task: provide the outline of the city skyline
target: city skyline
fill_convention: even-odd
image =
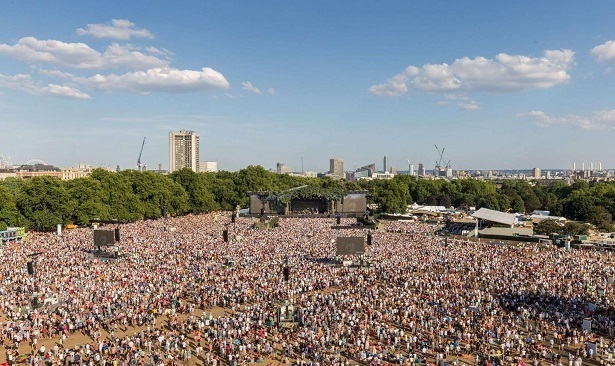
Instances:
[[[0,3],[0,125],[6,138],[0,146],[0,154],[11,157],[16,165],[37,157],[57,166],[73,166],[76,162],[135,169],[143,137],[148,137],[141,161],[151,167],[169,168],[168,131],[193,130],[202,137],[200,160],[217,162],[220,170],[234,171],[252,164],[274,169],[280,161],[292,171],[326,171],[330,157],[341,157],[348,170],[388,158],[388,166],[403,171],[420,163],[430,172],[439,158],[435,145],[441,149],[454,170],[560,169],[600,162],[605,169],[615,168],[615,147],[610,143],[615,125],[615,104],[610,93],[615,85],[615,30],[612,26],[615,4],[599,0],[590,7],[576,2],[523,1],[507,4],[489,4],[479,1],[455,2],[327,2],[291,3],[276,1],[262,5],[245,2],[221,3],[192,1],[147,3],[111,3],[50,1],[43,3],[28,0]]]

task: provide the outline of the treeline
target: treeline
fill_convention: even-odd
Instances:
[[[560,215],[574,220],[590,222],[606,230],[610,229],[615,212],[615,183],[603,182],[589,184],[580,180],[569,186],[564,182],[557,182],[545,187],[524,181],[505,181],[499,189],[493,182],[470,179],[446,180],[427,180],[401,175],[393,179],[353,182],[332,180],[328,178],[309,178],[275,174],[259,166],[250,166],[237,172],[199,173],[184,169],[165,176],[150,172],[124,171],[118,173],[97,169],[89,177],[65,181],[48,177],[40,177],[27,180],[9,179],[0,182],[0,231],[9,226],[22,226],[37,230],[53,230],[58,223],[88,224],[94,219],[117,219],[124,222],[159,218],[165,215],[180,215],[218,210],[233,210],[236,206],[248,207],[248,191],[281,191],[303,185],[333,190],[354,190],[365,189],[372,192],[372,202],[377,203],[383,212],[404,213],[407,205],[413,203],[460,207],[484,207],[500,211],[529,212],[537,209],[550,210],[552,215]]]
[[[10,178],[0,182],[0,230],[5,230],[7,226],[22,226],[36,230],[53,230],[58,223],[88,224],[95,218],[104,220],[116,219],[122,222],[131,222],[144,219],[155,219],[168,215],[172,216],[221,210],[231,210],[238,206],[247,207],[248,201],[247,192],[265,190],[280,191],[302,185],[318,185],[324,187],[341,184],[349,189],[359,188],[347,182],[335,182],[330,179],[324,179],[297,177],[272,173],[259,166],[250,166],[237,172],[196,173],[189,169],[183,169],[166,176],[150,172],[139,172],[135,170],[127,170],[116,173],[97,168],[89,177],[65,181],[50,177],[40,177],[24,180]]]
[[[416,202],[420,204],[460,207],[483,207],[495,210],[524,213],[536,210],[548,210],[552,216],[563,216],[568,219],[591,223],[603,230],[612,231],[615,214],[615,182],[594,182],[576,181],[570,185],[563,181],[554,182],[547,186],[519,180],[504,180],[499,188],[494,182],[469,179],[459,179],[450,181],[440,180],[427,180],[401,175],[389,181],[369,181],[361,185],[365,188],[372,190],[383,211],[390,212],[404,212],[406,203]]]

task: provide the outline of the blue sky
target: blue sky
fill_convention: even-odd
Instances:
[[[407,161],[432,167],[438,156],[434,145],[443,148],[454,169],[501,169],[560,168],[592,161],[615,169],[615,96],[615,2],[595,1],[589,6],[579,1],[527,1],[505,2],[465,1],[229,1],[219,2],[197,1],[0,1],[0,126],[3,132],[0,153],[18,164],[35,157],[61,167],[81,163],[134,168],[144,135],[147,139],[142,159],[149,167],[168,166],[168,130],[196,130],[201,137],[201,160],[217,161],[220,169],[234,171],[250,164],[273,168],[278,161],[300,171],[302,157],[305,170],[327,171],[329,157],[343,158],[346,170],[375,161],[380,168],[385,154],[398,169],[407,170]]]

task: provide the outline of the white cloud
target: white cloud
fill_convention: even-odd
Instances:
[[[65,72],[58,70],[50,70],[44,69],[40,68],[42,69],[38,69],[38,72],[42,74],[46,75],[50,77],[65,79],[70,79],[75,76],[74,75],[70,73]]]
[[[242,83],[242,89],[246,90],[253,93],[260,94],[261,94],[261,91],[253,85],[252,84],[252,83],[248,81]]]
[[[517,117],[522,118],[531,118],[541,127],[545,127],[553,125],[570,125],[582,128],[590,129],[593,128],[606,128],[608,127],[615,128],[615,110],[609,110],[605,111],[594,111],[591,116],[567,115],[558,117],[549,115],[542,111],[532,111],[530,112],[517,114]]]
[[[386,96],[388,97],[404,95],[407,91],[407,82],[409,78],[415,76],[419,73],[419,69],[414,66],[408,66],[405,70],[390,79],[385,83],[371,86],[369,90],[370,94],[378,96]]]
[[[26,62],[33,63],[41,62],[78,68],[97,68],[103,66],[103,61],[100,53],[83,43],[66,43],[54,40],[39,40],[33,37],[23,37],[14,45],[0,44],[0,54],[9,55]]]
[[[133,49],[131,45],[123,46],[116,43],[110,45],[102,56],[105,61],[105,65],[108,67],[112,67],[117,66],[117,67],[144,68],[168,67],[168,62],[152,55],[148,55]]]
[[[168,61],[156,57],[136,50],[130,45],[122,46],[115,43],[109,46],[103,54],[82,43],[67,43],[55,40],[39,40],[33,37],[23,37],[14,45],[0,44],[0,54],[8,55],[29,63],[48,63],[61,66],[84,69],[99,69],[115,67],[147,68],[168,66]]]
[[[159,91],[171,93],[197,91],[215,89],[226,89],[230,86],[228,82],[222,74],[210,68],[203,68],[199,71],[193,70],[180,70],[172,68],[156,68],[145,71],[140,71],[132,72],[120,75],[113,74],[107,75],[102,75],[98,74],[88,78],[75,78],[74,81],[96,89],[107,90],[111,90],[116,89],[144,93]]]
[[[54,84],[48,84],[48,85],[40,89],[40,94],[45,95],[50,95],[54,96],[70,98],[79,99],[91,99],[91,97],[75,88],[67,86],[63,86]]]
[[[460,93],[458,94],[452,93],[448,94],[445,94],[444,97],[447,100],[464,100],[466,101],[471,100],[467,95]]]
[[[469,111],[476,110],[480,109],[478,103],[473,99],[469,97],[464,93],[448,93],[444,95],[444,100],[437,101],[437,104],[443,106],[451,104],[451,101],[457,101],[457,105],[460,109]]]
[[[77,29],[77,35],[90,35],[96,38],[109,38],[121,40],[127,40],[131,38],[145,38],[152,39],[156,37],[149,31],[150,30],[134,28],[135,24],[127,20],[121,19],[113,19],[110,24],[88,24],[85,29],[81,28]]]
[[[37,95],[45,95],[73,99],[90,99],[90,96],[73,87],[54,84],[49,84],[45,86],[40,85],[34,82],[33,81],[30,75],[24,74],[19,74],[12,76],[8,76],[0,74],[0,87],[29,92],[30,94]]]
[[[277,93],[276,89],[272,88],[270,88],[266,91],[271,95],[275,95]]]
[[[468,102],[462,102],[458,103],[459,108],[465,110],[471,111],[472,110],[478,110],[479,108],[475,101],[472,101]]]
[[[466,92],[470,91],[509,92],[533,89],[549,88],[568,81],[570,76],[567,72],[574,62],[574,52],[570,50],[546,50],[543,57],[535,58],[518,55],[497,54],[493,59],[478,57],[471,59],[467,57],[455,60],[451,65],[445,64],[426,64],[421,67],[410,66],[384,83],[375,85],[369,88],[370,94],[378,96],[399,96],[407,93],[408,88],[428,92]]]
[[[590,54],[596,57],[599,62],[608,62],[615,61],[615,41],[611,40],[604,43],[595,47],[590,50]]]
[[[149,46],[145,47],[146,52],[152,55],[156,55],[165,57],[169,57],[173,55],[173,53],[163,48],[161,49],[152,46]]]

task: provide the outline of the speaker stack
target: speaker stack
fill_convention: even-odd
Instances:
[[[228,238],[229,238],[228,234],[228,230],[226,229],[224,230],[223,231],[223,240],[224,242],[228,242]]]

